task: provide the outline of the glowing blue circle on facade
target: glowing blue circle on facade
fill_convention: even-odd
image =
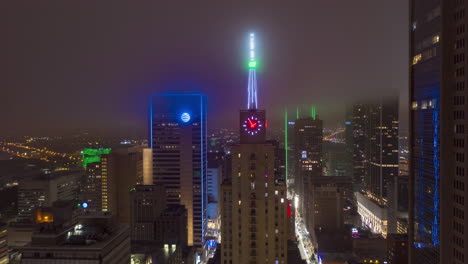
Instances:
[[[187,122],[189,122],[191,118],[189,114],[187,113],[183,113],[181,116],[181,120],[186,123]]]
[[[83,208],[87,208],[88,207],[88,203],[84,202],[82,205]]]

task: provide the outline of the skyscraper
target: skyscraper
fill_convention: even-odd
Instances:
[[[250,34],[250,41],[251,55],[249,63],[249,97],[248,110],[241,110],[239,126],[241,136],[240,144],[233,146],[231,151],[232,155],[232,168],[231,177],[223,182],[221,189],[222,245],[221,250],[222,254],[221,263],[287,263],[287,214],[286,183],[284,177],[275,174],[275,146],[267,143],[265,139],[266,119],[265,110],[258,110],[255,74],[255,65],[253,34]]]
[[[315,178],[322,176],[322,154],[323,132],[323,121],[318,118],[318,116],[311,116],[295,120],[294,133],[295,178],[295,192],[299,197],[299,211],[304,219],[307,227],[310,230],[314,228],[313,217],[314,211],[314,205],[312,199],[313,186]]]
[[[441,90],[441,31],[442,27],[441,8],[442,0],[412,0],[411,4],[410,69],[410,128],[409,132],[410,138],[410,178],[409,182],[410,190],[409,230],[410,258],[411,263],[439,263],[440,229],[440,172],[441,102],[440,98]],[[446,43],[453,47],[454,43]],[[462,221],[453,220],[458,224]],[[447,263],[454,263],[446,259]],[[452,89],[450,86],[443,89]]]
[[[441,226],[440,231],[440,258],[442,263],[467,263],[468,259],[468,210],[468,193],[465,187],[468,183],[467,175],[468,171],[468,147],[465,143],[468,132],[468,124],[465,115],[468,103],[466,85],[468,81],[468,62],[466,58],[468,50],[465,44],[468,40],[468,19],[465,14],[468,9],[468,1],[456,0],[452,1],[444,0],[442,4],[442,26],[441,39],[442,57],[440,118],[441,122],[440,127],[441,131],[440,174],[441,215],[440,222]],[[440,39],[435,35],[433,42]]]
[[[366,150],[367,154],[365,166],[366,173],[364,179],[364,188],[373,195],[380,198],[387,198],[387,192],[388,182],[398,175],[398,153],[399,149],[398,144],[398,101],[389,101],[376,104],[372,104],[368,105],[368,124],[366,125],[368,142]]]
[[[366,128],[368,121],[368,113],[366,104],[354,104],[352,112],[352,119],[351,123],[353,136],[353,142],[354,146],[353,151],[353,176],[354,184],[360,189],[364,183],[365,171],[366,154],[367,136],[367,132]]]
[[[137,184],[141,184],[143,180],[142,166],[142,148],[137,146],[120,145],[113,148],[103,149],[83,149],[83,165],[86,169],[86,177],[84,178],[81,196],[83,201],[87,203],[87,210],[94,211],[110,211],[120,224],[130,224],[130,203],[129,190]]]
[[[207,169],[207,151],[206,108],[205,97],[200,94],[158,94],[151,97],[150,118],[150,146],[153,152],[152,168],[153,176],[153,184],[165,186],[166,192],[166,202],[167,206],[180,204],[186,206],[188,217],[188,245],[203,246],[206,231],[207,189],[206,177]]]

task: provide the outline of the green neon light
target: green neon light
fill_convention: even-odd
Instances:
[[[311,116],[315,121],[316,117],[316,107],[317,106],[313,105],[311,107]]]
[[[248,66],[248,68],[253,69],[255,69],[257,66],[257,62],[255,61],[249,61]]]
[[[87,169],[87,165],[91,163],[96,163],[101,161],[101,155],[108,154],[110,154],[111,150],[111,148],[103,149],[96,149],[85,148],[82,152],[82,157],[83,167]]]
[[[216,141],[214,140],[213,139],[210,143],[210,145],[214,147],[215,145],[216,147]]]
[[[299,111],[299,107],[296,107],[296,120],[299,119],[299,114],[300,116]]]
[[[288,175],[288,116],[286,108],[285,111],[284,115],[285,137],[285,171],[286,169],[285,175],[286,181],[287,183]]]
[[[84,149],[83,150],[83,155],[88,155],[92,156],[97,155],[110,154],[111,150],[111,148],[103,149],[94,149],[86,148]]]

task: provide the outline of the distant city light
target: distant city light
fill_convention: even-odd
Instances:
[[[189,114],[185,112],[185,114],[184,112],[181,116],[181,120],[186,123],[187,122],[189,122],[191,118]]]
[[[82,205],[83,208],[87,208],[88,207],[88,203],[84,202]]]

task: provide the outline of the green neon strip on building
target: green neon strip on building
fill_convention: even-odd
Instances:
[[[249,61],[248,66],[248,68],[253,69],[255,69],[257,66],[257,62],[255,61]]]
[[[296,120],[299,119],[299,107],[296,107]]]
[[[287,183],[288,177],[288,116],[286,108],[285,110],[284,116],[285,136],[285,140],[284,138],[285,146],[285,175],[286,181]]]
[[[82,156],[83,168],[87,168],[87,165],[91,163],[97,163],[101,161],[101,155],[108,154],[110,154],[111,150],[111,148],[103,149],[96,149],[84,148],[82,152]]]
[[[313,105],[311,107],[311,116],[315,121],[316,117],[316,107],[317,106]]]

